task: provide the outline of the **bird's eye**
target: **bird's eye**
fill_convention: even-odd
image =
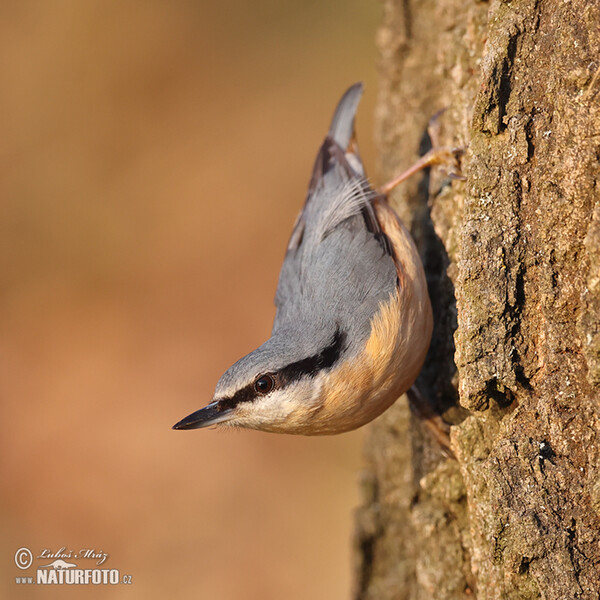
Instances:
[[[268,394],[273,389],[275,384],[274,380],[272,376],[267,374],[268,375],[262,375],[257,378],[254,384],[254,388],[256,392],[262,395]]]

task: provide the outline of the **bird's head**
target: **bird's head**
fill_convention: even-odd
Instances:
[[[348,350],[347,334],[336,327],[329,335],[321,336],[320,343],[310,343],[308,335],[300,339],[289,332],[280,332],[255,350],[238,361],[227,370],[217,384],[213,399],[208,405],[186,417],[175,425],[173,429],[194,429],[217,425],[238,427],[275,432],[302,432],[309,429],[313,417],[323,405],[323,383],[333,368],[339,364]]]

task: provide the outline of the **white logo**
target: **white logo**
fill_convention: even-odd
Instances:
[[[69,563],[61,559],[58,559],[47,565],[41,565],[37,568],[52,568],[60,570],[66,569],[78,566],[74,563]]]
[[[16,566],[23,571],[33,566],[34,558],[45,564],[37,564],[35,573],[20,575],[14,578],[17,585],[107,585],[132,584],[132,576],[128,574],[122,574],[117,568],[106,568],[104,564],[110,556],[107,552],[93,548],[82,548],[76,551],[63,545],[59,550],[43,549],[35,557],[30,549],[26,547],[21,547],[15,552],[14,559]],[[95,563],[90,565],[88,561]],[[74,560],[78,562],[70,562]]]
[[[14,560],[18,568],[23,570],[28,569],[32,565],[33,561],[33,555],[31,551],[26,547],[22,547],[16,551]]]

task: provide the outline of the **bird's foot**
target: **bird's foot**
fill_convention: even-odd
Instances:
[[[442,109],[435,114],[431,119],[428,126],[427,131],[432,144],[432,148],[409,168],[393,179],[381,186],[379,190],[382,194],[386,195],[400,184],[418,172],[426,168],[434,166],[441,166],[446,172],[451,179],[464,180],[466,179],[461,171],[461,159],[466,149],[466,146],[448,146],[440,145],[440,127],[439,118],[446,109]]]

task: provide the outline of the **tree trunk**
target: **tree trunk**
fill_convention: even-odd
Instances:
[[[361,600],[478,598],[483,599],[596,599],[600,597],[600,215],[600,3],[595,0],[524,0],[481,2],[458,0],[384,0],[384,21],[377,38],[381,53],[381,88],[377,115],[383,179],[390,178],[427,149],[423,133],[436,110],[448,107],[438,120],[441,144],[468,147],[461,163],[465,181],[451,181],[439,168],[406,184],[391,199],[420,246],[428,276],[436,323],[430,355],[417,385],[451,424],[451,443],[457,459],[445,457],[402,399],[371,427],[366,450],[368,463],[363,482],[364,505],[357,515],[356,598]]]

